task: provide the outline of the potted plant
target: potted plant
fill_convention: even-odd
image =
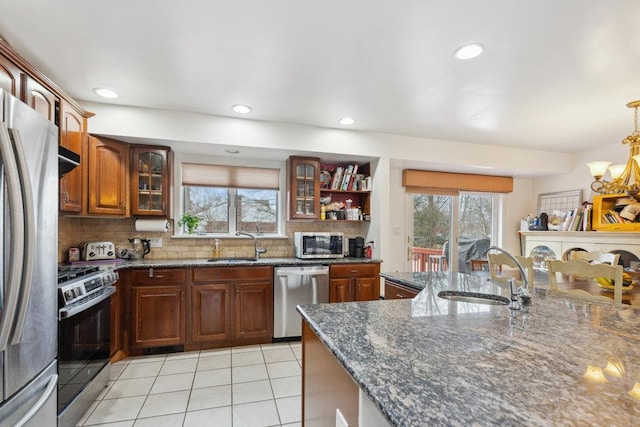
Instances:
[[[189,213],[183,214],[181,219],[178,223],[179,226],[186,226],[188,234],[193,234],[193,233],[199,225],[201,218]]]

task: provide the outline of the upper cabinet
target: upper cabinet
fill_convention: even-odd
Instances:
[[[0,88],[14,96],[20,97],[21,85],[21,70],[14,63],[4,56],[0,55]]]
[[[289,202],[289,219],[301,219],[354,221],[365,222],[370,220],[370,192],[371,188],[370,163],[362,163],[326,164],[317,158],[297,157],[293,156],[288,159],[287,165],[288,181],[287,194]]]
[[[128,168],[129,144],[106,138],[98,138],[91,136],[89,140],[88,172],[88,213],[104,215],[129,216],[128,189]]]
[[[288,181],[289,213],[289,219],[319,219],[320,209],[320,159],[316,158],[297,157],[293,156],[288,159],[287,171],[289,176]]]
[[[56,124],[59,124],[59,109],[60,101],[57,95],[55,94],[31,76],[24,74],[22,76],[22,98],[26,104],[40,113],[50,121]]]
[[[60,113],[61,119],[59,125],[60,145],[80,155],[80,165],[78,166],[59,180],[59,210],[63,212],[72,213],[83,213],[83,194],[85,175],[87,171],[87,147],[86,118],[71,105],[63,99],[60,105]]]
[[[132,146],[131,153],[131,214],[141,216],[167,216],[169,211],[170,169],[172,154],[171,149],[167,147],[149,146]]]

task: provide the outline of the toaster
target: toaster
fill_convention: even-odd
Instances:
[[[101,260],[107,260],[116,259],[116,252],[114,243],[105,241],[100,242],[88,242],[84,244],[82,254],[82,259],[86,261]]]

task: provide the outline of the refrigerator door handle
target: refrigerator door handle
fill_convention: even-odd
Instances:
[[[58,375],[54,374],[49,381],[45,390],[43,394],[34,405],[15,425],[15,427],[22,427],[41,409],[51,396],[57,389]]]
[[[15,157],[21,184],[22,192],[22,199],[24,210],[24,220],[25,224],[24,245],[25,249],[22,276],[18,306],[11,338],[11,344],[18,344],[21,338],[26,318],[28,305],[32,284],[33,269],[35,257],[35,242],[36,238],[35,233],[35,208],[33,200],[33,192],[31,184],[22,142],[19,134],[16,129],[9,129],[9,133],[13,143]]]
[[[4,165],[10,211],[9,223],[11,240],[9,253],[11,258],[7,264],[9,269],[5,288],[4,305],[0,319],[0,351],[6,350],[14,324],[14,320],[19,297],[18,293],[20,289],[24,255],[24,247],[22,237],[24,233],[24,212],[20,184],[20,180],[9,134],[5,123],[0,123],[0,154]]]

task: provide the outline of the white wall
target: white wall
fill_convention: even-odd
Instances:
[[[229,146],[244,147],[268,159],[280,152],[283,159],[291,153],[322,156],[325,152],[337,154],[349,161],[349,156],[365,156],[376,159],[371,210],[378,213],[372,217],[367,239],[376,241],[375,257],[383,259],[382,271],[403,270],[406,247],[404,243],[404,190],[401,185],[401,170],[406,167],[431,170],[510,175],[518,176],[514,182],[514,192],[505,196],[505,208],[502,219],[506,231],[502,243],[509,250],[518,253],[519,245],[516,231],[521,217],[534,211],[537,201],[537,192],[547,192],[548,183],[542,181],[532,184],[531,177],[535,176],[566,173],[572,170],[573,164],[571,154],[464,143],[395,135],[231,118],[190,113],[121,106],[111,104],[83,103],[86,109],[97,114],[89,120],[90,132],[140,143],[147,142],[172,145],[176,152],[195,152],[212,155],[224,155],[223,148]]]

